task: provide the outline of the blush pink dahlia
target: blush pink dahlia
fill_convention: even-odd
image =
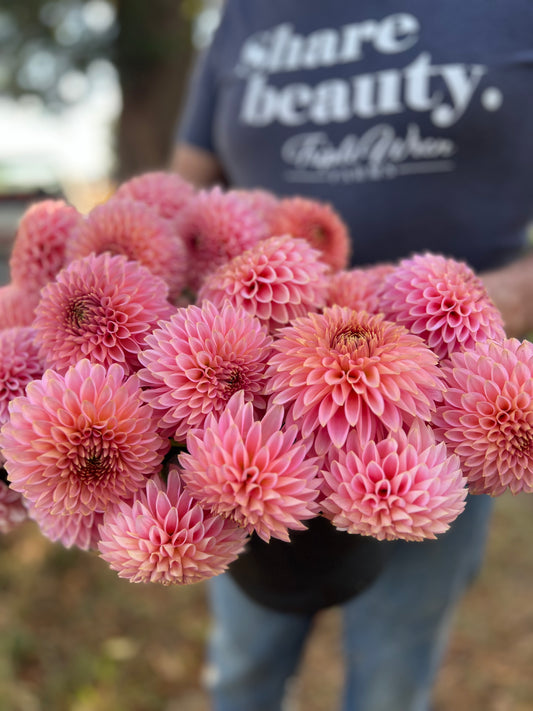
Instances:
[[[164,454],[164,443],[153,431],[153,414],[150,407],[142,403],[136,375],[124,380],[124,370],[116,363],[107,369],[83,358],[63,376],[51,370],[46,370],[41,380],[34,380],[26,387],[26,395],[10,401],[10,420],[3,426],[0,441],[6,461],[5,467],[13,489],[23,494],[36,510],[43,510],[53,515],[90,514],[103,511],[110,504],[131,496],[160,465]]]
[[[65,264],[65,255],[66,245],[82,219],[81,214],[73,207],[60,200],[44,200],[31,206],[22,217],[15,239],[9,262],[11,281],[26,290],[36,292],[55,277],[57,273]]]
[[[316,249],[320,252],[322,260],[335,270],[347,268],[351,247],[350,239],[347,227],[332,207],[328,204],[305,198],[294,197],[280,200],[277,209],[270,219],[270,230],[273,235],[289,234],[297,238],[305,239]]]
[[[369,268],[357,268],[346,271],[340,271],[330,275],[327,302],[329,306],[336,304],[340,306],[347,306],[356,311],[363,310],[376,315],[381,309],[381,296],[384,285],[384,277],[393,269],[392,265],[384,264]]]
[[[258,320],[251,316],[241,307],[236,308],[226,302],[220,310],[206,300],[201,308],[193,305],[179,310],[169,321],[163,323],[146,340],[146,346],[138,358],[145,367],[139,371],[140,380],[145,388],[144,397],[161,416],[161,427],[165,430],[173,427],[175,440],[184,441],[189,428],[202,427],[208,413],[219,413],[233,394],[242,390],[246,400],[251,400],[256,407],[264,408],[265,369],[271,350],[272,339]]]
[[[45,369],[43,360],[39,355],[39,349],[34,340],[35,336],[34,329],[27,327],[14,327],[0,330],[0,427],[8,418],[8,405],[11,400],[23,394],[28,383],[33,380],[41,377]]]
[[[245,252],[220,267],[206,278],[198,294],[198,301],[206,299],[220,307],[227,298],[234,306],[242,306],[249,313],[257,317],[271,331],[299,316],[303,316],[324,306],[327,286],[326,265],[319,260],[319,253],[305,241],[285,235],[262,240]]]
[[[0,534],[7,534],[13,530],[28,518],[28,512],[21,495],[9,487],[5,482],[0,479]]]
[[[477,344],[472,351],[454,353],[443,366],[447,386],[443,403],[439,405],[434,420],[437,434],[459,457],[471,491],[476,494],[501,495],[507,488],[514,492],[533,493],[533,343],[506,338],[503,342],[484,342]]]
[[[262,420],[254,420],[253,404],[244,402],[243,392],[233,395],[218,420],[213,416],[208,417],[204,430],[189,432],[187,439],[187,453],[180,454],[180,464],[184,467],[183,477],[189,491],[204,506],[225,517],[230,517],[250,532],[254,531],[267,543],[272,536],[285,541],[289,540],[289,529],[299,530],[306,529],[303,520],[314,517],[317,512],[318,481],[316,460],[307,456],[308,446],[297,439],[297,427],[282,430],[284,412],[282,407],[268,408]]]
[[[68,245],[67,254],[68,261],[78,260],[92,253],[99,254],[106,252],[123,255],[131,260],[138,261],[151,272],[164,280],[168,286],[170,299],[177,299],[185,286],[188,268],[185,247],[182,240],[178,238],[169,222],[158,215],[156,210],[140,202],[126,199],[112,198],[105,203],[95,207],[80,224]]]
[[[274,343],[275,355],[271,358],[268,371],[270,392],[274,393],[273,403],[291,406],[291,419],[299,424],[304,438],[315,432],[317,452],[322,455],[331,441],[335,447],[343,447],[351,427],[357,427],[364,439],[371,439],[380,423],[394,431],[417,416],[428,421],[443,388],[436,357],[418,337],[411,334],[402,326],[384,320],[382,315],[371,315],[344,307],[334,306],[325,309],[323,314],[311,314],[278,331],[279,338]]]
[[[115,196],[122,199],[129,199],[141,202],[155,209],[161,217],[174,221],[195,193],[193,186],[176,173],[161,171],[150,171],[134,177],[123,183],[118,189]]]
[[[351,437],[348,451],[340,450],[329,471],[323,471],[328,494],[322,502],[324,513],[338,529],[388,540],[399,538],[412,541],[434,538],[448,529],[450,524],[464,509],[467,490],[457,456],[448,454],[444,443],[437,444],[430,427],[416,420],[407,433],[400,429],[379,440],[363,442],[356,436]]]
[[[273,194],[268,191],[261,189],[233,189],[232,193],[236,195],[241,196],[247,201],[252,210],[262,218],[269,222],[273,216],[278,206],[278,198]]]
[[[85,515],[77,513],[58,515],[53,515],[49,511],[35,508],[35,506],[29,505],[29,515],[37,524],[42,534],[52,541],[59,542],[66,548],[76,547],[82,550],[96,550],[99,542],[99,527],[103,520],[103,512],[95,512]]]
[[[122,502],[106,513],[100,531],[99,551],[102,557],[119,576],[134,582],[154,582],[164,584],[191,584],[207,579],[222,573],[244,548],[247,534],[234,523],[203,509],[182,486],[178,467],[171,464],[166,485],[159,476],[149,480],[144,490],[140,491],[130,503]]]
[[[34,323],[41,353],[50,367],[63,372],[82,357],[107,366],[114,362],[120,363],[129,374],[140,367],[138,356],[146,337],[161,319],[169,318],[176,310],[166,299],[167,291],[165,283],[137,262],[128,261],[125,256],[105,253],[77,260],[61,271],[56,280],[43,288]]]
[[[183,214],[180,226],[180,233],[187,247],[189,268],[189,286],[193,291],[197,291],[206,275],[213,271],[218,267],[249,248],[260,240],[270,236],[267,223],[250,203],[249,199],[239,192],[231,191],[223,192],[218,186],[208,190],[200,191],[189,203]]]
[[[39,292],[35,291],[29,291],[20,286],[11,283],[0,287],[0,329],[7,328],[29,326],[32,324],[35,317],[35,309],[39,301]]]
[[[472,348],[476,342],[489,339],[502,340],[505,336],[501,316],[489,297],[483,283],[466,264],[429,253],[401,261],[395,270],[386,277],[382,301],[382,309],[388,318],[404,325],[410,330],[424,339],[440,358],[444,358],[455,350]]]

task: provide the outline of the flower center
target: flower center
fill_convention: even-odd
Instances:
[[[225,394],[228,399],[236,392],[244,388],[246,384],[246,379],[241,369],[237,367],[233,367],[222,379],[222,383],[224,384],[224,388]]]
[[[67,322],[74,328],[81,328],[91,322],[93,315],[99,304],[97,300],[93,297],[88,295],[83,295],[72,299],[68,304],[66,312]]]
[[[93,452],[86,457],[81,465],[76,472],[79,479],[83,481],[97,481],[103,478],[108,473],[110,463],[108,458],[99,453]]]
[[[364,345],[368,350],[369,342],[376,337],[374,330],[367,327],[356,324],[349,324],[337,331],[333,336],[330,344],[332,349],[346,353],[354,353]]]

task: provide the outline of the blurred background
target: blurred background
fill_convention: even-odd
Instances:
[[[117,183],[140,172],[166,167],[190,65],[196,51],[208,42],[218,18],[219,0],[22,0],[2,0],[0,7],[0,284],[8,281],[7,262],[19,218],[30,203],[46,197],[63,197],[84,212],[110,194]],[[200,687],[204,648],[209,623],[203,585],[172,589],[130,584],[118,579],[96,555],[67,550],[44,539],[30,521],[0,540],[0,711],[207,711],[208,703]],[[533,707],[533,554],[533,496],[508,496],[498,499],[484,570],[462,604],[437,690],[436,711],[531,711]],[[297,692],[302,711],[334,711],[342,681],[338,612],[331,609],[320,616],[308,647]]]

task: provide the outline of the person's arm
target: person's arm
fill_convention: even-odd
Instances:
[[[224,183],[224,177],[221,165],[214,154],[204,149],[180,141],[175,147],[171,159],[170,170],[178,173],[183,178],[199,188],[208,187],[216,183]]]
[[[533,333],[533,252],[505,267],[480,274],[490,296],[502,314],[506,331],[508,337],[524,338],[528,334]]]

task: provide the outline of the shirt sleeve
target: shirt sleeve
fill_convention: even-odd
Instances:
[[[184,103],[184,108],[178,123],[176,140],[202,148],[214,154],[216,153],[213,136],[213,122],[217,101],[217,95],[219,83],[217,67],[218,63],[217,59],[223,52],[223,45],[228,35],[230,22],[229,17],[233,9],[234,2],[227,0],[224,4],[220,21],[210,45],[199,54],[190,77]]]
[[[178,124],[176,140],[205,149],[214,154],[215,150],[213,140],[213,118],[215,109],[217,89],[213,61],[214,49],[212,45],[199,55],[190,78],[184,104],[184,109]]]

